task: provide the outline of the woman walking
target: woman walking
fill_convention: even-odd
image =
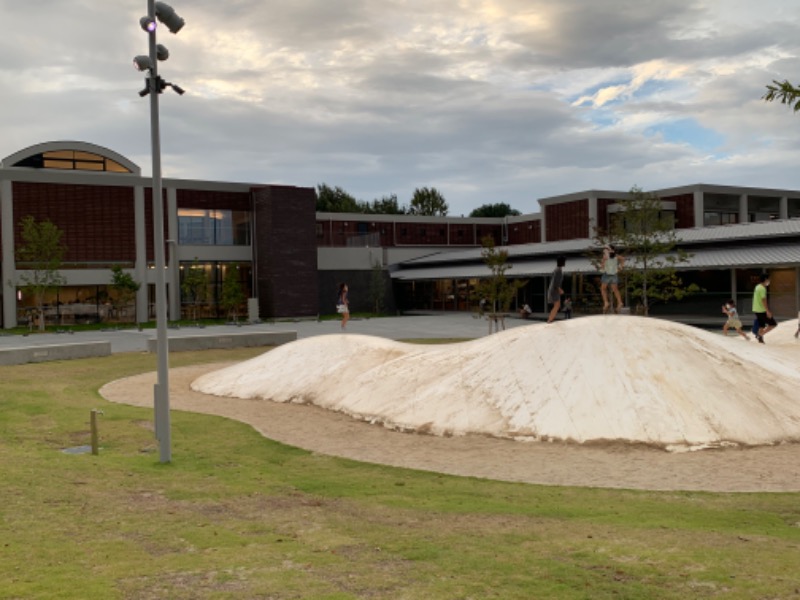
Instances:
[[[346,325],[349,319],[349,310],[348,287],[346,283],[340,283],[337,299],[337,312],[342,315],[341,327],[343,331],[346,329]]]

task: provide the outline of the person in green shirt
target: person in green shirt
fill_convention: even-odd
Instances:
[[[777,323],[774,318],[770,309],[767,294],[767,289],[770,283],[769,276],[762,273],[759,277],[759,282],[756,286],[753,293],[752,310],[758,323],[758,331],[755,336],[759,343],[764,343],[764,335],[776,327]]]

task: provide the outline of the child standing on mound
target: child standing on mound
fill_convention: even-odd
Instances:
[[[736,331],[736,332],[747,340],[749,340],[749,336],[743,332],[741,320],[739,318],[734,299],[730,299],[722,306],[722,312],[726,314],[728,318],[723,327],[723,333],[727,336],[729,327],[733,327]]]

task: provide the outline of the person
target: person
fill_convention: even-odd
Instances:
[[[349,308],[348,287],[346,283],[340,283],[337,299],[337,312],[342,314],[341,329],[345,331],[349,316]]]
[[[776,327],[777,323],[774,318],[770,309],[767,294],[767,289],[770,284],[770,280],[767,274],[762,273],[759,277],[759,282],[756,286],[753,293],[752,310],[758,322],[758,331],[756,335],[758,342],[764,344],[764,336],[770,331]]]
[[[619,278],[618,274],[624,266],[624,257],[617,254],[616,249],[613,245],[607,245],[604,250],[601,266],[601,293],[603,301],[603,313],[607,313],[610,309],[610,304],[608,296],[608,287],[611,286],[611,289],[617,301],[617,313],[622,309],[623,305],[618,286]]]
[[[749,340],[749,336],[742,330],[742,324],[738,314],[734,300],[730,298],[722,307],[722,312],[727,315],[728,318],[723,327],[723,333],[727,336],[729,327],[733,327],[736,331],[736,332],[747,340]]]
[[[520,318],[526,319],[532,314],[532,310],[530,306],[526,303],[519,309]]]
[[[563,278],[563,268],[567,259],[562,255],[557,257],[557,266],[553,272],[548,292],[548,301],[552,306],[546,323],[552,323],[555,319],[560,309],[561,303],[561,297],[564,292],[562,288]]]
[[[567,297],[564,301],[563,307],[563,311],[566,319],[571,319],[572,313],[572,302],[570,297]]]

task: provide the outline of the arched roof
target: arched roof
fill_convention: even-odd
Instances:
[[[62,166],[54,168],[62,168],[93,171],[110,171],[118,173],[129,173],[137,175],[141,174],[140,167],[122,155],[107,148],[86,142],[74,141],[52,141],[33,145],[10,155],[0,161],[0,166],[4,168],[16,166],[30,166],[36,168],[48,168],[45,159],[52,156],[57,161],[72,161],[73,167]],[[81,158],[87,158],[85,168],[81,168],[82,163]],[[93,158],[105,160],[93,162]],[[63,158],[73,156],[68,159]]]

